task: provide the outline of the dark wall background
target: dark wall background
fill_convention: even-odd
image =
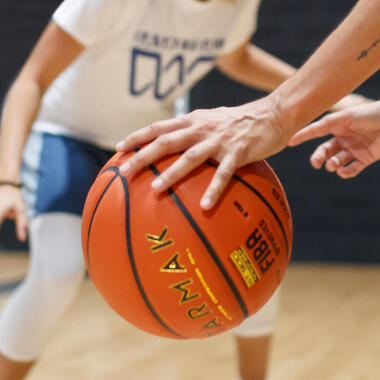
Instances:
[[[375,164],[355,179],[344,181],[329,173],[312,170],[307,159],[318,142],[311,142],[297,148],[289,149],[270,159],[286,190],[293,213],[294,221],[294,260],[319,261],[380,262],[380,226],[378,212],[380,208],[379,189],[379,182],[380,165]],[[348,12],[356,1],[352,0],[303,2],[299,0],[264,0],[260,9],[259,28],[253,39],[254,43],[294,65],[299,66]],[[1,0],[0,5],[0,95],[2,99],[13,79],[54,9],[60,1],[56,0]],[[236,105],[264,95],[232,82],[215,70],[193,89],[191,99],[192,108],[203,108],[224,105]],[[0,247],[9,249],[22,247],[15,242],[12,223],[6,223],[0,231]],[[380,76],[378,73],[357,91],[372,98],[377,98],[380,91]]]

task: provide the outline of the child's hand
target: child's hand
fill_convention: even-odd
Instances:
[[[0,224],[7,218],[14,219],[16,224],[16,230],[17,238],[21,241],[25,241],[27,236],[27,220],[23,198],[20,189],[5,185],[0,186]]]
[[[343,98],[333,106],[331,107],[330,112],[336,112],[341,111],[347,108],[350,108],[364,104],[372,103],[375,100],[366,97],[359,94],[351,93]]]

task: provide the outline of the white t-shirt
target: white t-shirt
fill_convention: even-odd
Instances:
[[[215,65],[215,57],[232,51],[250,38],[256,27],[256,16],[260,0],[211,0],[203,2],[195,0],[64,0],[53,16],[53,21],[87,48],[52,84],[44,95],[39,115],[33,128],[37,130],[79,138],[106,148],[114,148],[115,144],[129,133],[154,121],[172,117],[174,100],[184,94]]]

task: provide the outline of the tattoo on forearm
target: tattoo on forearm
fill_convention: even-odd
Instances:
[[[369,51],[375,48],[379,45],[380,47],[380,39],[376,39],[378,40],[374,41],[368,49],[362,51],[358,57],[357,60],[358,61],[368,56]]]

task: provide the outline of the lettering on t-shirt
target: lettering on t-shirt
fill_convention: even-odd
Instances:
[[[216,51],[222,49],[225,43],[225,38],[217,38],[189,39],[170,36],[162,35],[155,33],[151,33],[147,31],[138,30],[134,36],[134,42],[138,43],[146,48],[149,47],[153,47],[161,49],[175,49],[192,51],[211,52]]]

